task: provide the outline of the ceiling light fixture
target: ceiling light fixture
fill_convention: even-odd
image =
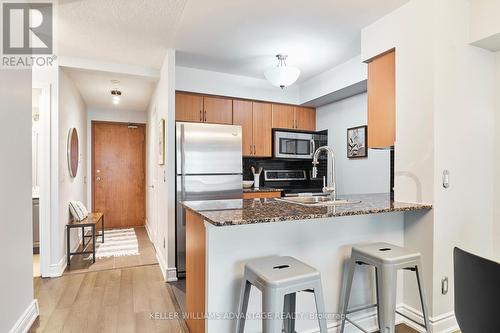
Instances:
[[[117,89],[116,88],[111,90],[112,100],[113,104],[118,105],[120,101],[120,97],[122,93]]]
[[[298,78],[300,74],[300,69],[293,67],[288,67],[285,61],[288,56],[286,55],[279,54],[275,56],[278,60],[278,66],[268,70],[264,74],[267,80],[273,85],[282,88],[282,89],[294,83]]]

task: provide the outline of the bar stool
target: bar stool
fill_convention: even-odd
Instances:
[[[295,318],[296,292],[305,291],[314,293],[319,325],[321,333],[327,333],[326,319],[320,274],[316,269],[292,257],[286,256],[273,256],[265,258],[248,261],[245,266],[238,307],[238,312],[236,328],[236,333],[244,333],[245,319],[248,306],[250,290],[252,285],[259,289],[262,293],[262,309],[263,313],[262,324],[263,333],[281,333],[284,325],[284,333],[295,333]]]
[[[395,318],[397,313],[423,327],[429,333],[429,328],[428,313],[423,282],[422,266],[420,253],[411,252],[405,248],[386,243],[375,243],[367,245],[353,247],[349,264],[349,268],[345,292],[343,298],[341,305],[341,312],[343,316],[340,333],[344,332],[345,324],[346,320],[361,331],[368,333],[361,327],[346,317],[352,313],[371,308],[377,307],[378,313],[378,324],[381,333],[395,333]],[[396,311],[396,303],[397,271],[400,269],[409,270],[415,272],[418,285],[420,298],[424,320],[423,324],[415,321],[407,316]],[[375,271],[377,302],[376,304],[364,306],[354,310],[349,310],[348,307],[353,278],[356,265],[369,265],[374,267]]]

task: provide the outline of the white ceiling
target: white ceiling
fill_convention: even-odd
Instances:
[[[176,59],[178,65],[212,70],[253,77],[264,78],[263,71],[277,64],[273,55],[281,53],[290,55],[287,63],[298,67],[302,72],[299,82],[311,77],[344,62],[360,53],[360,39],[361,29],[409,1],[407,0],[277,0],[216,0],[189,0],[182,15],[175,39],[175,47],[178,52]]]
[[[276,65],[275,53],[289,54],[288,65],[298,66],[301,71],[300,82],[329,69],[359,54],[361,29],[374,21],[409,1],[406,0],[183,0],[59,0],[56,12],[57,18],[56,51],[59,56],[92,60],[116,64],[123,64],[160,69],[167,48],[176,48],[178,65],[260,78],[265,70]],[[145,110],[155,83],[143,77],[66,68],[90,108],[114,108],[120,110]],[[122,102],[116,107],[110,102],[111,79],[119,79],[123,95]]]
[[[68,73],[78,89],[88,108],[97,109],[124,111],[145,111],[152,95],[156,82],[155,80],[142,77],[105,72],[94,71],[69,68],[62,69]],[[115,87],[122,92],[120,103],[117,105],[112,104],[111,90]],[[110,80],[119,80],[120,82],[115,86]]]
[[[62,56],[89,59],[156,68],[160,68],[167,48],[172,47],[173,37],[184,7],[187,0],[59,0],[56,11],[57,23],[57,53]]]

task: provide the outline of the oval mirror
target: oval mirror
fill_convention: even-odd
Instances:
[[[71,178],[72,177],[76,177],[78,169],[79,155],[79,143],[78,134],[76,128],[71,128],[69,132],[68,139],[68,165]]]

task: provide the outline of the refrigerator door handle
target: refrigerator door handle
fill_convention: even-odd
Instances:
[[[180,141],[179,146],[180,144],[181,162],[181,168],[180,172],[183,177],[185,174],[185,125],[183,124],[181,124],[180,129]]]

